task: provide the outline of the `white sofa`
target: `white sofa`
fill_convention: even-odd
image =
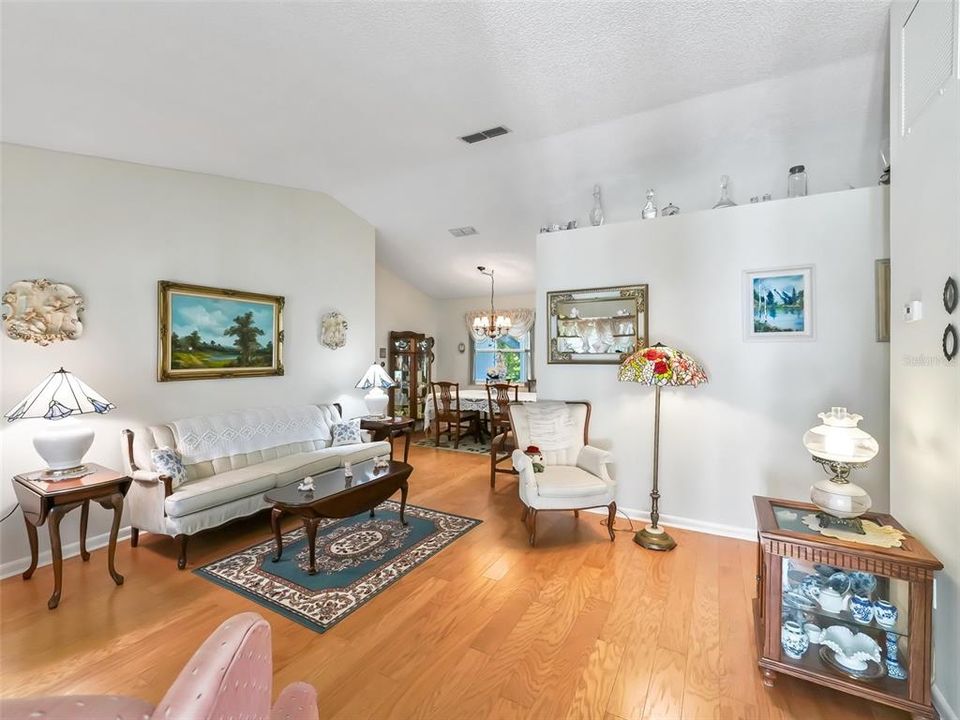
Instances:
[[[270,489],[297,482],[306,476],[341,467],[347,461],[355,463],[391,452],[388,442],[369,442],[331,447],[331,426],[342,419],[339,404],[248,409],[185,419],[123,432],[123,455],[126,472],[134,479],[126,498],[126,505],[132,528],[131,544],[136,548],[140,530],[175,537],[179,544],[178,568],[186,567],[187,540],[191,535],[258,512],[269,507],[263,496]],[[177,449],[184,463],[187,479],[174,489],[172,479],[156,472],[151,461],[151,449],[165,446]]]

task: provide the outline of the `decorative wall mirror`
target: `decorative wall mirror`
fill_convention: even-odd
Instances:
[[[613,287],[547,292],[547,307],[549,315],[548,332],[548,364],[619,364],[627,355],[648,344],[648,286],[644,284]]]

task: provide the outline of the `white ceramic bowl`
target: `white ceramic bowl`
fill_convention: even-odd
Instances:
[[[836,660],[842,665],[854,671],[861,671],[867,669],[869,659],[879,664],[881,660],[881,653],[879,645],[868,635],[864,633],[854,633],[849,627],[838,625],[825,628],[820,637],[820,643],[834,651]]]

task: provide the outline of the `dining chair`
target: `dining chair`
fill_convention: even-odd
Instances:
[[[454,448],[458,448],[461,436],[464,430],[472,431],[478,443],[482,440],[481,436],[480,413],[476,411],[465,411],[461,410],[459,383],[445,381],[431,382],[431,389],[435,413],[435,443],[439,447],[441,434],[446,434],[454,443]],[[446,423],[446,429],[441,431],[441,423]]]
[[[490,472],[490,488],[495,488],[495,477],[497,472],[515,475],[518,474],[511,465],[507,468],[498,468],[499,464],[511,460],[512,452],[515,447],[510,421],[509,408],[510,402],[518,402],[519,385],[507,383],[488,383],[486,387],[489,422],[489,432],[491,440],[490,455],[491,459]]]

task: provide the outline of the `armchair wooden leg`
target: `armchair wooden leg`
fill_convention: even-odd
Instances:
[[[439,417],[435,421],[435,444],[438,448],[440,444],[440,438],[441,430]]]
[[[615,540],[614,522],[615,524],[617,506],[615,501],[608,506],[608,518],[607,527],[611,542]]]
[[[133,527],[131,529],[130,543],[131,541],[131,547],[137,547],[139,540],[139,528]]]
[[[538,511],[534,508],[530,508],[528,516],[529,539],[528,540],[531,547],[535,547],[536,539],[536,520]]]
[[[497,460],[497,455],[496,448],[491,444],[490,459],[490,485],[491,489],[495,489],[496,464]]]
[[[459,421],[455,424],[453,432],[455,433],[454,438],[454,449],[458,449],[460,440],[461,428]]]
[[[177,567],[181,570],[185,569],[187,561],[187,545],[189,536],[185,534],[178,534],[175,538],[178,544],[178,558]]]
[[[576,509],[572,512],[574,512],[574,517],[578,519],[580,515],[580,511],[577,509]]]
[[[528,506],[524,505],[523,506],[521,517],[521,522],[526,522],[528,515],[529,510]]]

